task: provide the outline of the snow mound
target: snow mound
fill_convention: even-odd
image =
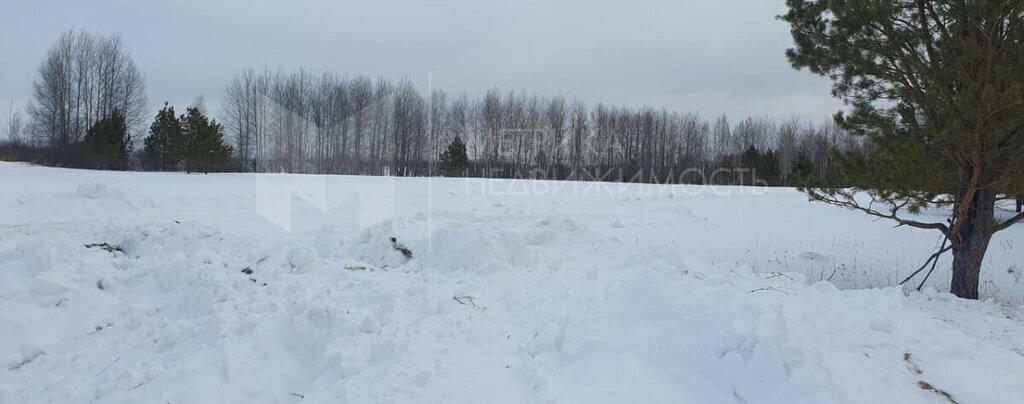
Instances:
[[[528,244],[534,246],[545,246],[583,240],[604,240],[604,238],[595,234],[585,225],[575,220],[558,215],[560,216],[551,216],[535,222],[522,233]]]
[[[412,256],[408,257],[395,247],[404,246],[405,240],[396,230],[393,222],[389,220],[364,230],[360,236],[357,244],[346,245],[345,254],[353,258],[370,263],[379,268],[397,268],[405,266],[410,260],[416,257],[415,251],[411,250]]]
[[[497,231],[477,226],[456,225],[445,226],[433,232],[428,239],[421,239],[415,245],[420,253],[420,263],[426,268],[447,272],[462,270],[474,273],[486,273],[532,266],[537,260],[527,248],[527,242],[520,234],[510,231]]]
[[[91,184],[81,185],[76,188],[76,194],[87,199],[97,199],[124,196],[121,192],[113,189],[102,183]]]
[[[825,261],[830,258],[826,255],[818,252],[812,251],[806,251],[799,254],[798,256],[800,259],[814,261]]]

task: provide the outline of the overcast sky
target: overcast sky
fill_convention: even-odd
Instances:
[[[44,55],[61,31],[73,27],[100,33],[118,33],[123,37],[146,80],[150,104],[155,108],[166,100],[178,105],[188,104],[201,95],[214,111],[228,81],[244,67],[325,70],[350,75],[382,76],[395,80],[408,76],[424,90],[430,85],[454,93],[480,94],[490,88],[525,90],[542,95],[576,97],[592,103],[638,106],[647,105],[710,115],[728,113],[733,120],[749,115],[766,115],[781,119],[795,114],[815,121],[825,120],[841,106],[829,96],[828,82],[809,73],[792,70],[782,54],[791,42],[786,24],[773,18],[784,10],[784,0],[504,0],[376,1],[302,0],[265,2],[254,0],[151,1],[147,0],[35,0],[6,3],[0,16],[0,96],[5,114],[11,101],[23,106],[31,94],[31,82]]]

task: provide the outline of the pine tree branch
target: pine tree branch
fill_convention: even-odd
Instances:
[[[923,287],[926,282],[930,277],[934,271],[937,265],[938,261],[938,257],[936,257],[932,263],[931,267],[924,277],[921,281],[916,289],[917,291],[921,291]],[[952,249],[952,245],[946,249],[940,250],[939,254],[949,249]]]
[[[992,230],[993,233],[998,232],[1004,230],[1008,228],[1014,224],[1020,222],[1024,219],[1024,213],[1019,213],[1007,220],[999,224],[994,226]]]
[[[859,211],[867,214],[873,216],[894,221],[898,223],[896,227],[907,226],[916,228],[937,230],[941,232],[945,235],[948,235],[949,229],[945,224],[937,223],[922,222],[904,219],[898,217],[899,210],[905,207],[909,202],[898,203],[890,203],[892,206],[889,213],[884,213],[870,206],[862,206],[853,199],[852,195],[844,194],[845,200],[841,200],[834,197],[827,197],[816,192],[811,194],[813,198],[825,203],[850,209]]]
[[[932,1],[925,1],[924,4],[926,9],[932,18],[935,22],[936,27],[941,39],[946,40],[951,37],[951,35],[945,24],[945,23],[935,10],[934,5]]]
[[[952,249],[952,246],[945,246],[946,239],[944,240],[943,245],[940,249],[931,255],[929,257],[922,266],[909,275],[898,284],[903,285],[925,269],[927,267],[934,262],[937,263],[940,256],[951,249]],[[932,267],[934,268],[934,264]]]
[[[892,216],[882,216],[887,217],[900,223],[895,227],[907,226],[924,229],[929,229],[938,230],[945,234],[948,230],[947,226],[940,223],[930,223],[920,222],[902,219]]]

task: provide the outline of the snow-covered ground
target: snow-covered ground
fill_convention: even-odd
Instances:
[[[326,176],[96,172],[0,164],[0,403],[962,403],[1014,403],[1024,396],[1024,255],[1014,249],[1024,242],[1024,225],[996,235],[986,262],[982,302],[963,301],[929,288],[920,293],[887,287],[918,266],[937,244],[936,235],[872,220],[852,212],[812,203],[795,190],[730,187],[663,186],[592,183]],[[939,290],[949,280],[945,264],[932,282]],[[84,245],[105,242],[119,251]]]

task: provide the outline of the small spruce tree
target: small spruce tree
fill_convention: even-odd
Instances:
[[[789,184],[800,187],[804,186],[810,183],[815,179],[814,164],[806,151],[801,150],[797,154],[793,161],[791,171],[788,176]]]
[[[444,152],[440,154],[441,167],[446,175],[456,175],[465,171],[469,166],[469,160],[465,143],[459,137],[455,137]]]
[[[97,164],[100,169],[122,169],[127,167],[129,155],[132,149],[131,137],[128,133],[124,115],[118,110],[114,110],[111,115],[96,122],[87,132],[84,138],[85,145],[90,158]]]
[[[165,102],[165,106],[158,112],[155,119],[150,128],[150,135],[144,140],[146,161],[160,171],[173,170],[181,159],[183,144],[183,139],[181,127],[181,123],[175,114],[174,108]]]
[[[185,163],[186,171],[190,172],[194,170],[206,172],[213,168],[217,168],[227,163],[230,159],[232,148],[224,142],[223,127],[214,120],[210,120],[196,107],[189,107],[186,113],[179,118],[183,138],[182,157]]]

